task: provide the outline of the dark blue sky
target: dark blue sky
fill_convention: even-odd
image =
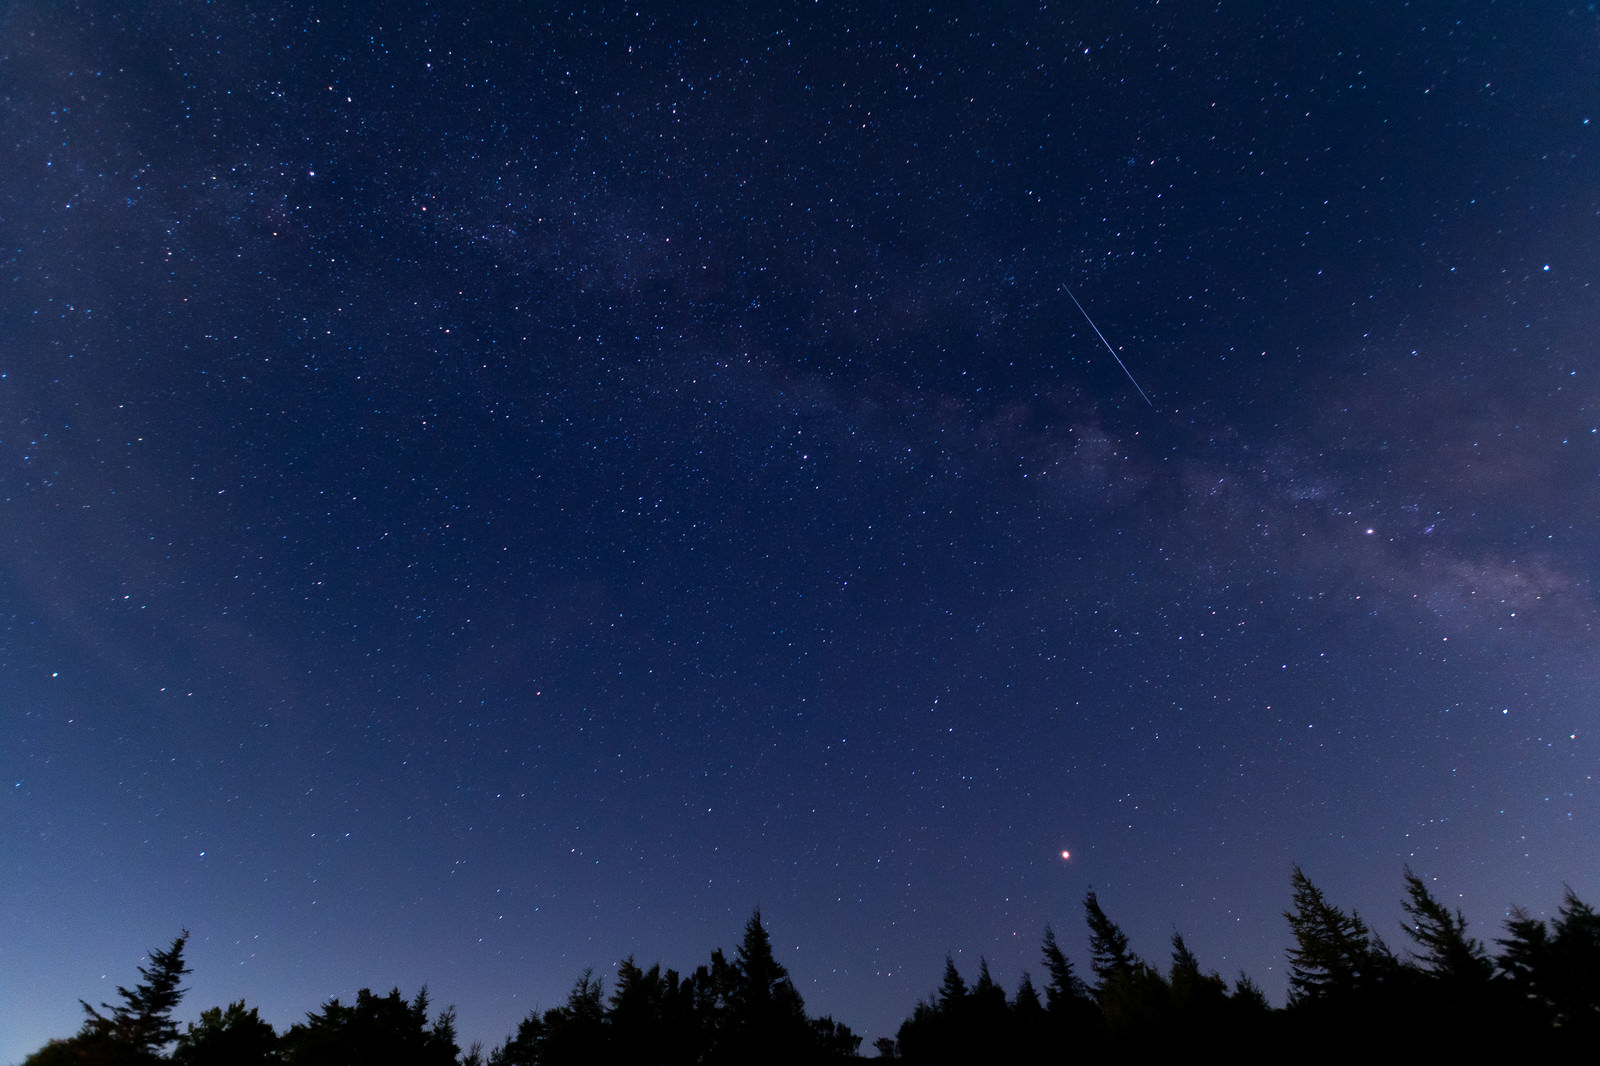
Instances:
[[[1088,886],[1150,958],[1178,927],[1208,969],[1249,973],[1280,1001],[1291,863],[1394,941],[1406,863],[1491,939],[1508,907],[1598,896],[1600,466],[1600,15],[1546,4],[1052,4],[1009,8],[798,5],[775,12],[609,7],[578,15],[526,6],[23,3],[0,13],[0,284],[0,758],[8,799],[0,827],[0,1059],[17,1060],[132,979],[142,953],[192,929],[189,1015],[242,996],[281,1029],[331,996],[396,985],[459,1006],[462,1037],[491,1042],[626,954],[687,970],[736,939],[757,904],[808,1005],[871,1038],[892,1033],[953,957],[1014,987],[1050,921],[1084,966],[1080,899]],[[1063,288],[1068,285],[1155,405],[1145,404]]]

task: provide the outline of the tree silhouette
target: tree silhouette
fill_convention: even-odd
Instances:
[[[862,1039],[846,1026],[837,1022],[830,1016],[823,1016],[810,1021],[818,1062],[829,1063],[852,1061],[857,1058]]]
[[[21,1066],[98,1066],[115,1062],[111,1051],[102,1045],[91,1046],[86,1043],[81,1035],[70,1038],[51,1040],[23,1060]]]
[[[1050,978],[1045,990],[1048,1041],[1059,1046],[1068,1043],[1080,1046],[1095,1042],[1099,1036],[1103,1021],[1099,1008],[1085,982],[1076,975],[1072,962],[1060,948],[1052,927],[1047,923],[1044,932],[1042,949],[1043,961]]]
[[[213,1007],[202,1012],[198,1022],[192,1023],[178,1039],[171,1060],[179,1066],[266,1066],[277,1061],[278,1037],[272,1026],[260,1018],[257,1008],[246,1008],[242,1000],[230,1004],[227,1008]]]
[[[1011,1006],[1011,1025],[1016,1053],[1014,1057],[1015,1061],[1034,1061],[1044,1057],[1048,1044],[1050,1019],[1029,974],[1024,970]]]
[[[960,1010],[968,995],[967,985],[953,961],[953,957],[947,954],[945,968],[937,1000],[937,1004],[940,1010],[946,1013],[954,1013]]]
[[[1226,983],[1217,973],[1202,973],[1198,959],[1188,947],[1181,935],[1175,932],[1172,937],[1172,961],[1169,978],[1173,1008],[1180,1022],[1190,1026],[1202,1026],[1213,1025],[1222,1017],[1228,996]]]
[[[1370,989],[1394,968],[1394,959],[1380,939],[1374,936],[1356,912],[1347,913],[1327,902],[1322,892],[1309,879],[1297,864],[1292,874],[1293,910],[1284,913],[1296,942],[1290,949],[1290,1004],[1343,996]]]
[[[966,1006],[966,1028],[979,1058],[986,1047],[1001,1060],[1011,1060],[1016,1055],[1015,1038],[1012,1011],[1004,990],[992,976],[986,958],[980,957],[979,974],[970,991]]]
[[[429,1000],[424,987],[410,1004],[402,998],[397,987],[381,998],[365,988],[359,991],[354,1005],[345,1005],[335,998],[324,1003],[320,1012],[309,1013],[306,1022],[294,1025],[282,1039],[283,1060],[291,1066],[324,1066],[331,1063],[360,1062],[382,1062],[389,1066],[454,1066],[459,1050],[454,1040],[454,1016],[451,1010],[444,1011],[431,1027],[428,1020]]]
[[[603,984],[590,969],[583,972],[569,992],[566,1004],[545,1012],[535,1061],[544,1066],[558,1066],[590,1062],[605,1051],[608,1036],[603,1001]]]
[[[1020,1016],[1043,1015],[1044,1008],[1029,972],[1023,971],[1017,992],[1012,1003],[1014,1012]]]
[[[1112,981],[1131,978],[1141,961],[1131,950],[1126,935],[1103,911],[1093,890],[1086,894],[1084,905],[1090,932],[1091,967],[1097,978],[1096,992],[1103,992]]]
[[[658,964],[642,971],[631,955],[619,963],[605,1023],[611,1035],[608,1047],[619,1062],[648,1061],[672,1063],[693,1061],[692,1026],[681,1010],[677,991],[678,977],[670,970],[664,977]]]
[[[532,1012],[520,1022],[515,1032],[498,1048],[492,1051],[488,1059],[489,1066],[538,1066],[544,1031],[543,1018],[538,1012]]]
[[[1493,974],[1493,967],[1482,944],[1466,935],[1466,920],[1459,910],[1453,914],[1434,898],[1422,880],[1407,866],[1403,873],[1407,894],[1401,905],[1409,921],[1402,923],[1405,933],[1421,950],[1412,953],[1418,967],[1432,976],[1453,986],[1487,984]]]
[[[1141,1043],[1148,1043],[1163,1036],[1169,1030],[1170,996],[1167,984],[1158,973],[1131,950],[1126,934],[1103,911],[1094,892],[1090,890],[1085,897],[1084,905],[1090,932],[1091,966],[1097,977],[1094,993],[1108,1030],[1115,1036]]]
[[[1085,983],[1076,976],[1072,963],[1060,949],[1052,927],[1047,924],[1044,931],[1042,957],[1051,979],[1046,987],[1046,1004],[1051,1013],[1063,1013],[1073,1004],[1080,1004],[1088,999],[1088,989]]]
[[[805,1021],[804,1005],[786,970],[774,957],[769,936],[763,925],[758,908],[746,923],[744,936],[736,953],[732,969],[734,978],[729,997],[729,1007],[736,1027],[742,1025],[754,1027],[770,1024],[798,1026]]]
[[[513,1035],[489,1055],[488,1066],[558,1066],[579,1062],[641,1062],[666,1066],[752,1062],[809,1064],[853,1059],[861,1039],[830,1018],[810,1019],[786,969],[776,960],[758,909],[746,925],[744,936],[731,963],[719,948],[688,979],[655,965],[644,971],[631,956],[619,962],[615,987],[607,1005],[600,981],[588,970],[579,979],[563,1006],[525,1017]]]
[[[899,1029],[899,1055],[910,1063],[927,1063],[936,1066],[974,1061],[973,1055],[981,1051],[973,992],[955,966],[955,957],[945,956],[944,975],[931,1002],[921,1002]],[[1001,992],[1002,1004],[1005,1004],[1005,992]],[[993,996],[986,987],[986,996]],[[986,983],[994,987],[994,980]]]
[[[183,951],[190,933],[184,929],[166,950],[150,953],[150,965],[138,968],[143,981],[131,989],[117,987],[120,1004],[101,1003],[105,1013],[79,1000],[88,1017],[77,1039],[86,1054],[92,1047],[94,1061],[137,1063],[156,1060],[161,1050],[178,1038],[179,1029],[171,1014],[185,992],[179,986],[183,977],[191,972],[183,963]]]
[[[778,1062],[803,1061],[814,1054],[814,1033],[807,1018],[802,999],[783,967],[776,959],[758,907],[747,922],[743,936],[730,969],[731,981],[727,996],[727,1020],[722,1049],[728,1061],[745,1062],[757,1061]]]
[[[1556,917],[1549,924],[1530,917],[1522,908],[1515,908],[1507,925],[1508,936],[1497,941],[1503,948],[1498,960],[1527,1023],[1557,1027],[1573,1042],[1600,1034],[1600,915],[1568,888]]]
[[[1265,1015],[1272,1009],[1264,992],[1248,975],[1241,973],[1229,998],[1230,1003],[1235,1014],[1240,1016]]]

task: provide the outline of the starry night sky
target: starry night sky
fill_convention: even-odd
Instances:
[[[1091,885],[1141,953],[1162,962],[1177,927],[1209,969],[1252,975],[1281,1003],[1291,863],[1394,942],[1406,863],[1491,939],[1511,903],[1550,912],[1563,888],[1600,898],[1600,144],[1600,14],[1539,3],[837,5],[552,9],[522,4],[14,3],[0,9],[0,687],[0,1060],[64,1035],[185,926],[194,970],[182,1014],[243,997],[281,1028],[362,985],[458,1004],[462,1039],[499,1043],[521,1017],[630,953],[686,971],[736,941],[757,904],[808,1006],[872,1038],[888,1034],[937,983],[946,953],[1014,988],[1050,921],[1085,968],[1081,898]],[[1154,404],[1145,403],[1071,299],[1075,295]]]

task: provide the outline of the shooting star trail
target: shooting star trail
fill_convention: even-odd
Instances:
[[[1082,305],[1064,282],[1061,286],[1086,320],[1133,385],[1140,395],[1152,409],[1156,410],[1154,403],[1138,383],[1120,357],[1109,343]]]

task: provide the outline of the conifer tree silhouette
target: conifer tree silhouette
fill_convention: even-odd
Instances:
[[[1421,949],[1412,953],[1417,965],[1425,972],[1452,985],[1469,984],[1486,984],[1493,975],[1493,967],[1483,946],[1479,941],[1466,935],[1466,920],[1459,910],[1452,913],[1434,898],[1423,881],[1407,866],[1403,874],[1407,894],[1401,905],[1408,920],[1403,925],[1404,932]]]
[[[1370,990],[1393,968],[1394,959],[1379,937],[1374,936],[1356,912],[1347,913],[1329,903],[1297,864],[1292,873],[1293,909],[1284,913],[1296,942],[1288,951],[1290,966],[1290,1004],[1347,996],[1358,991]]]
[[[150,965],[138,968],[143,981],[131,990],[120,986],[116,990],[122,1001],[118,1004],[102,1003],[105,1014],[80,999],[81,1005],[88,1016],[80,1036],[86,1043],[103,1044],[115,1052],[113,1057],[133,1062],[155,1059],[163,1048],[177,1039],[180,1030],[171,1015],[185,992],[179,986],[183,977],[191,972],[183,963],[183,952],[189,936],[188,930],[183,930],[166,950],[150,953]]]

